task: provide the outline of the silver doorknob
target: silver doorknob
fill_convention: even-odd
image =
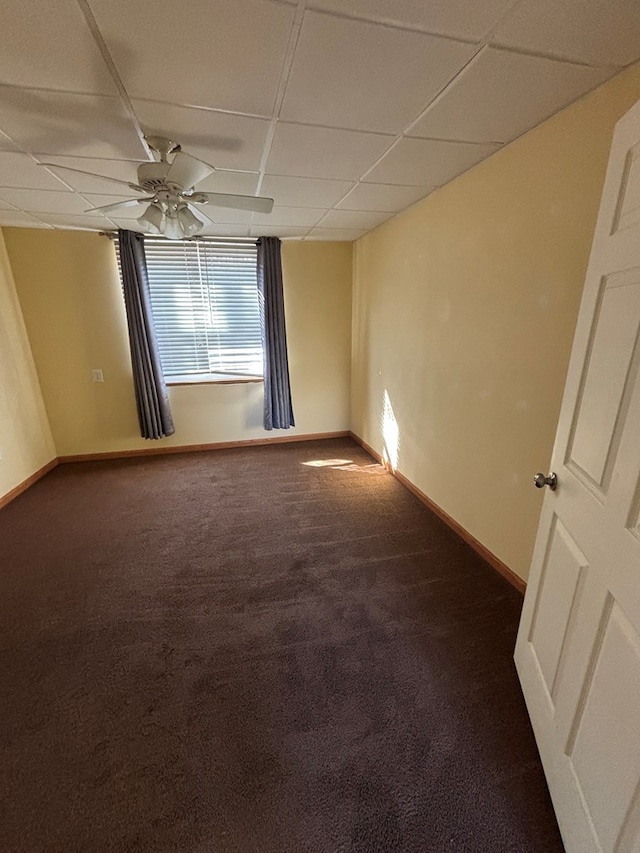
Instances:
[[[542,473],[538,473],[533,477],[535,486],[540,489],[547,485],[552,491],[556,490],[558,483],[558,479],[556,474],[553,472],[546,476]]]

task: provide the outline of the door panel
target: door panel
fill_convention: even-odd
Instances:
[[[585,369],[578,400],[567,461],[567,465],[587,480],[601,498],[605,498],[619,440],[624,429],[630,393],[633,388],[640,358],[640,269],[610,276],[604,279],[593,325]]]
[[[639,541],[640,539],[640,481],[636,491],[636,495],[629,518],[628,529]]]
[[[631,148],[626,157],[625,168],[618,198],[616,213],[611,234],[640,225],[640,145],[637,144]]]
[[[609,608],[605,628],[592,669],[592,676],[585,688],[585,701],[579,708],[568,745],[568,756],[571,761],[577,782],[594,825],[600,845],[605,853],[614,853],[632,805],[640,779],[640,738],[638,734],[638,715],[640,707],[640,641],[637,634],[616,603]],[[612,695],[620,707],[612,717],[611,711]]]
[[[529,641],[536,658],[552,707],[554,698],[556,679],[562,652],[582,586],[581,582],[586,576],[586,559],[560,521],[554,518],[553,529],[550,537],[547,557],[539,586],[538,597],[531,625]],[[553,622],[545,615],[553,612]]]

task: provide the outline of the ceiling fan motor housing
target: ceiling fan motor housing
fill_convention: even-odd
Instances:
[[[165,178],[170,164],[166,162],[154,162],[144,163],[139,166],[137,172],[138,184],[148,191],[153,192],[165,187]]]

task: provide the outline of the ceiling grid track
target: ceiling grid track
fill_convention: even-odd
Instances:
[[[260,194],[277,126],[281,109],[289,79],[307,5],[307,0],[298,0],[296,7],[283,62],[269,126],[263,148],[259,169],[259,176],[256,191],[256,195]],[[253,215],[249,227],[249,234],[253,225]]]
[[[102,56],[116,87],[123,106],[134,127],[141,144],[147,154],[149,160],[153,161],[154,157],[146,140],[145,135],[119,73],[98,26],[92,11],[87,0],[76,0],[92,36]]]

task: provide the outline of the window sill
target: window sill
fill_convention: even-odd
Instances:
[[[191,375],[170,377],[166,379],[166,386],[203,385],[219,384],[223,385],[236,384],[259,383],[264,382],[263,377],[255,376],[247,376],[223,374],[203,374],[199,375]]]

